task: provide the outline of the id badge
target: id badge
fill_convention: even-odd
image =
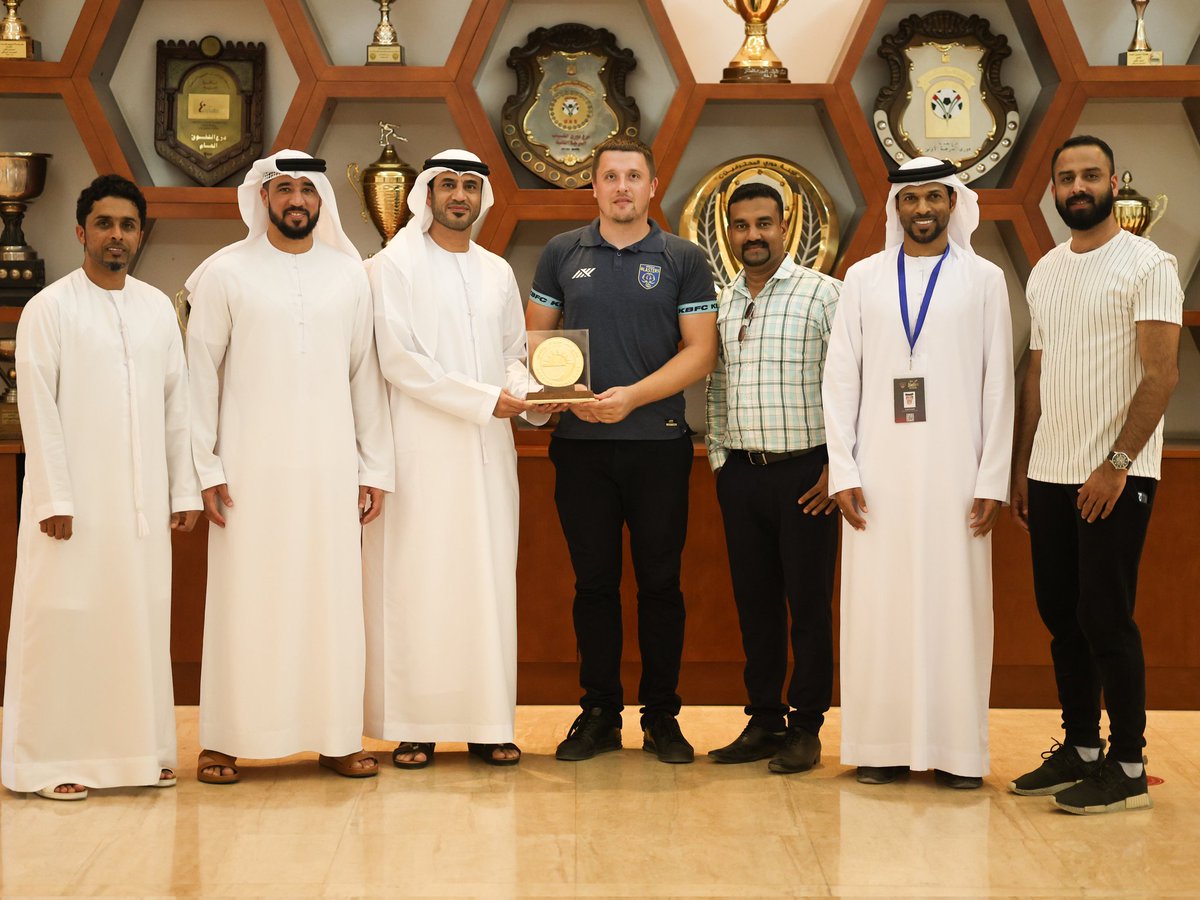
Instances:
[[[926,421],[926,406],[924,377],[905,377],[894,379],[894,406],[895,422],[899,424],[906,424]]]

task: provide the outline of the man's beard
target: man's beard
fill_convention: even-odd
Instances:
[[[1111,192],[1107,192],[1098,199],[1089,195],[1084,195],[1093,201],[1091,205],[1085,206],[1075,210],[1071,210],[1064,204],[1055,199],[1055,207],[1061,218],[1068,227],[1077,231],[1087,231],[1104,222],[1112,213],[1115,199]],[[1068,202],[1075,197],[1068,198]]]
[[[268,209],[269,220],[274,224],[284,237],[290,240],[301,240],[309,236],[317,225],[319,218],[319,210],[311,214],[305,224],[301,226],[293,226],[287,223],[284,217],[276,215],[273,210]],[[284,216],[297,207],[293,207],[284,210]]]
[[[908,236],[917,243],[922,244],[927,244],[936,241],[945,231],[948,226],[949,221],[948,216],[945,221],[935,218],[933,230],[926,234],[922,235],[915,232],[915,227],[911,222],[904,226],[904,230]]]
[[[440,209],[433,207],[433,216],[434,220],[447,229],[458,232],[467,231],[473,226],[479,215],[472,215],[472,211],[468,208],[467,215],[462,219],[452,217],[447,209]]]

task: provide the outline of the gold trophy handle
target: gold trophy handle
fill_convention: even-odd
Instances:
[[[366,206],[365,196],[363,192],[361,181],[361,171],[359,165],[355,162],[351,162],[347,168],[347,179],[360,201],[360,214],[364,221],[370,223],[370,220]]]
[[[1166,210],[1168,202],[1168,197],[1164,194],[1159,194],[1151,204],[1151,211],[1156,213],[1143,233],[1142,237],[1148,237],[1152,229],[1162,217]]]

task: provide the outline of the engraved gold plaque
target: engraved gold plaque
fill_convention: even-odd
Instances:
[[[222,43],[216,36],[207,36],[199,42],[158,41],[157,48],[155,151],[203,186],[213,186],[255,162],[263,148],[263,88],[265,64],[265,44]]]
[[[595,399],[590,387],[590,364],[588,331],[584,329],[528,331],[528,366],[530,378],[529,392],[526,397],[527,402],[536,404],[584,402]]]
[[[728,198],[739,185],[750,182],[763,182],[776,189],[783,199],[786,224],[785,247],[798,264],[826,273],[833,271],[839,245],[838,219],[832,200],[825,188],[810,172],[793,162],[773,156],[757,155],[732,159],[711,170],[692,190],[680,220],[678,233],[701,247],[707,257],[717,290],[734,280],[742,266],[733,253],[728,238],[726,217]]]

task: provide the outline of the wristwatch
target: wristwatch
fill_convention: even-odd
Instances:
[[[1107,461],[1111,464],[1113,468],[1119,471],[1124,471],[1128,470],[1132,462],[1131,456],[1121,451],[1113,449],[1107,456]]]

